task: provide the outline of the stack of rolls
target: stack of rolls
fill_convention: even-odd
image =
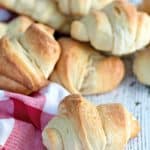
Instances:
[[[142,49],[150,43],[150,30],[148,27],[150,24],[150,16],[144,12],[138,11],[135,6],[124,0],[81,0],[74,1],[66,0],[42,0],[44,1],[34,0],[29,2],[25,0],[4,0],[6,1],[0,0],[0,6],[22,15],[26,15],[32,19],[25,17],[21,17],[20,21],[14,20],[9,23],[0,23],[0,30],[1,42],[0,47],[5,50],[0,52],[2,56],[11,46],[4,48],[8,42],[9,41],[17,40],[21,46],[30,56],[30,60],[35,63],[37,67],[43,74],[40,82],[36,88],[23,84],[26,80],[23,77],[20,81],[19,78],[14,79],[2,66],[0,70],[1,76],[7,76],[8,80],[14,80],[14,82],[20,83],[27,88],[28,94],[40,89],[48,83],[48,79],[60,83],[71,93],[80,93],[85,95],[108,92],[112,90],[120,84],[124,76],[125,69],[122,60],[117,56],[121,56],[133,53]],[[64,37],[57,42],[53,36],[54,30],[58,32],[66,33],[72,37],[70,38],[64,39]],[[20,92],[8,87],[3,87],[4,83],[0,87],[15,92]],[[113,56],[105,56],[97,51],[101,51],[108,55],[115,55]],[[35,24],[34,21],[37,21],[44,24]],[[19,74],[22,78],[23,74],[19,71]],[[1,59],[6,60],[3,56]],[[35,51],[33,50],[38,51],[37,55]],[[77,63],[73,64],[75,60]],[[22,93],[26,94],[26,92],[21,92]],[[39,81],[35,79],[35,82]]]
[[[148,48],[150,41],[150,18],[148,9],[149,5],[149,0],[145,0],[141,5],[139,10],[132,4],[124,0],[33,0],[29,1],[23,0],[0,0],[0,6],[10,11],[14,12],[20,16],[11,21],[6,23],[0,22],[0,89],[28,95],[39,90],[47,85],[51,81],[56,82],[62,85],[72,94],[78,94],[66,98],[59,106],[59,114],[48,125],[43,132],[43,143],[48,149],[57,150],[83,149],[90,150],[106,150],[110,149],[115,150],[122,150],[125,146],[130,138],[137,136],[139,129],[139,124],[135,119],[121,104],[103,105],[96,107],[86,101],[81,95],[85,95],[100,94],[109,92],[119,86],[125,75],[125,66],[121,56],[135,54],[133,70],[139,81],[144,84],[150,85],[150,48]],[[54,35],[54,31],[61,33],[57,41]],[[73,142],[67,140],[73,137]],[[79,132],[76,131],[81,126]]]

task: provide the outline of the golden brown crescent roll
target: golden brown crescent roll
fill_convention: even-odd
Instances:
[[[131,4],[125,1],[114,1],[103,9],[102,11],[94,11],[80,20],[78,21],[74,21],[71,26],[71,33],[72,37],[78,40],[86,42],[90,42],[92,46],[98,50],[100,50],[117,55],[122,55],[131,53],[136,51],[137,50],[142,48],[150,42],[150,28],[148,28],[150,25],[150,18],[147,14],[142,12],[138,12],[135,7]]]
[[[32,24],[27,30],[18,37],[14,38],[8,37],[9,36],[4,36],[0,41],[0,75],[5,77],[5,82],[7,82],[11,80],[14,80],[14,82],[10,82],[10,85],[8,86],[4,84],[0,84],[0,88],[2,89],[6,89],[14,92],[20,92],[24,94],[28,93],[28,91],[33,92],[38,90],[44,86],[47,85],[48,81],[47,79],[50,74],[51,74],[56,63],[59,58],[60,53],[60,49],[59,45],[55,40],[53,37],[53,29],[50,28],[41,24]],[[15,90],[19,88],[17,87],[21,85],[24,90]],[[13,89],[14,84],[16,86],[15,89]]]
[[[74,17],[80,16],[84,16],[86,15],[93,10],[99,10],[103,8],[114,0],[93,0],[95,1],[91,0],[54,0],[57,2],[59,9],[63,14],[71,16],[76,16]]]
[[[34,19],[42,23],[49,25],[54,28],[57,29],[58,29],[64,32],[69,32],[69,27],[70,17],[67,17],[62,14],[59,10],[55,1],[55,0],[19,0],[0,0],[0,5],[4,7],[20,14],[26,15],[29,16]]]
[[[148,13],[150,13],[150,0],[142,0],[141,5],[140,3],[139,9]]]
[[[25,32],[28,27],[33,23],[33,21],[27,17],[23,16],[20,16],[14,19],[8,23],[6,23],[0,22],[0,38],[5,35],[9,36],[10,37],[16,37],[20,35],[21,33]]]
[[[146,85],[150,85],[150,48],[145,48],[145,50],[141,51],[137,53],[136,53],[134,61],[133,70],[133,71],[137,78],[140,82]]]
[[[59,40],[59,41],[62,51],[60,58],[52,75],[51,76],[50,80],[57,82],[61,84],[72,93],[81,93],[85,95],[100,93],[102,93],[110,91],[119,85],[122,80],[124,76],[124,65],[122,61],[119,58],[115,57],[105,57],[98,52],[96,51],[86,44],[78,42],[74,40],[67,38],[63,38]]]
[[[103,105],[95,106],[87,101],[82,97],[78,95],[72,95],[67,97],[60,103],[58,111],[58,115],[51,120],[45,128],[42,134],[44,146],[49,150],[123,150],[127,144],[128,140],[136,136],[140,129],[138,121],[120,104],[107,104]]]

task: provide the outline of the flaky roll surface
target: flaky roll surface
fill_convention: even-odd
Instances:
[[[71,150],[69,149],[76,150],[123,150],[129,139],[135,137],[138,133],[140,129],[138,122],[121,104],[108,104],[96,106],[93,105],[80,96],[78,95],[72,95],[65,98],[61,103],[58,110],[58,115],[51,120],[45,128],[42,134],[44,144],[48,150]]]
[[[72,37],[78,40],[86,42],[90,42],[92,46],[98,50],[104,51],[115,55],[123,55],[132,53],[139,49],[140,49],[147,45],[150,41],[150,27],[149,29],[150,22],[150,18],[146,13],[138,12],[135,7],[131,4],[125,1],[114,1],[103,9],[102,11],[94,11],[80,20],[78,21],[74,21],[71,26],[71,33]]]
[[[0,88],[3,89],[11,91],[20,93],[27,94],[31,93],[40,89],[48,84],[48,78],[52,72],[56,63],[59,58],[60,53],[60,49],[59,45],[55,40],[53,37],[53,29],[50,28],[46,26],[39,24],[32,24],[26,31],[19,36],[17,36],[12,38],[11,36],[7,36],[7,34],[0,39],[0,71],[1,79],[5,78],[6,79],[0,84]],[[9,82],[10,80],[10,84],[9,86],[2,83],[5,82]],[[18,90],[20,86],[21,90]]]
[[[81,93],[85,95],[108,92],[112,90],[118,86],[122,80],[124,76],[124,65],[122,61],[119,58],[115,57],[105,57],[98,52],[97,52],[88,45],[76,41],[68,38],[63,38],[59,40],[60,45],[62,50],[60,58],[52,75],[50,79],[51,80],[55,82],[57,82],[61,84],[72,93]]]

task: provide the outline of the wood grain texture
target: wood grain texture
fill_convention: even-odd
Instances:
[[[110,93],[102,95],[90,96],[87,97],[89,100],[96,104],[107,103],[111,103],[118,102],[123,104],[127,107],[129,111],[133,113],[134,115],[139,121],[141,125],[141,131],[138,137],[133,140],[130,141],[126,149],[127,150],[150,150],[150,87],[145,87],[147,86],[142,85],[137,81],[132,72],[132,58],[126,58],[125,61],[127,70],[125,79],[119,87]]]

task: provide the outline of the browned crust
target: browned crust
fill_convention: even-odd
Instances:
[[[11,47],[9,39],[7,37],[3,37],[0,41],[0,54],[1,52],[0,58],[1,56],[0,61],[1,65],[0,72],[4,75],[9,77],[14,80],[19,82],[30,89],[35,90],[37,90],[33,88],[37,88],[37,86],[45,84],[45,82],[44,75],[42,78],[42,75],[39,70],[38,75],[39,76],[33,76],[31,72],[28,69],[24,63],[16,52],[15,53],[12,47]],[[43,81],[44,83],[42,83]]]
[[[54,38],[53,36],[54,30],[51,28],[41,24],[32,24],[27,30],[25,33],[26,40],[29,45],[29,49],[30,48],[35,51],[36,51],[37,54],[39,54],[39,56],[44,58],[45,61],[48,61],[52,59],[55,59],[57,55],[57,59],[58,59],[60,52],[60,48],[58,43]]]
[[[26,87],[19,83],[11,79],[6,77],[7,76],[0,75],[0,89],[8,91],[15,92],[23,94],[29,95],[32,91],[26,88]]]
[[[30,82],[26,75],[19,69],[23,68],[22,62],[19,61],[17,57],[16,59],[17,55],[16,57],[11,51],[11,48],[9,43],[9,39],[7,37],[3,37],[0,41],[0,54],[1,52],[0,59],[0,73],[16,81],[20,82],[24,85],[26,85],[27,84],[29,89],[32,89],[32,86],[28,83]],[[20,67],[21,64],[22,67]],[[18,66],[19,65],[19,68]]]
[[[114,134],[118,134],[120,137],[122,141],[122,143],[126,144],[130,138],[133,138],[137,136],[140,130],[140,126],[139,123],[133,116],[122,104],[117,103],[114,103],[110,104],[102,104],[97,106],[96,109],[98,110],[100,118],[101,118],[102,125],[105,131],[105,135],[107,134],[106,132],[111,132]],[[77,114],[80,116],[82,116],[82,112],[87,113],[89,113],[89,119],[93,119],[91,118],[95,116],[94,111],[92,112],[94,105],[91,104],[85,99],[80,95],[79,95],[76,94],[65,97],[64,99],[60,104],[59,109],[60,107],[60,111],[63,115],[63,109],[65,110],[66,109],[68,113],[65,113],[65,111],[64,111],[64,115],[73,114],[71,115],[76,116]],[[74,114],[72,113],[77,112]],[[71,116],[67,116],[70,117],[71,119]],[[83,123],[81,122],[80,122],[81,124]],[[116,141],[116,139],[113,140]]]
[[[118,86],[123,79],[125,74],[125,67],[123,61],[117,57],[112,56],[102,60],[97,66],[98,70],[99,70],[99,74],[102,76],[104,85],[102,86],[103,88],[101,89],[103,93],[110,91],[111,91]]]
[[[4,36],[0,41],[0,74],[4,76],[4,77],[14,81],[12,84],[12,88],[10,88],[10,91],[20,92],[17,86],[20,86],[20,88],[24,88],[25,92],[23,93],[27,94],[26,89],[31,91],[34,92],[47,85],[49,82],[42,69],[50,69],[47,73],[48,77],[50,75],[56,63],[59,58],[60,53],[60,49],[59,45],[53,36],[54,31],[53,29],[48,27],[41,24],[32,24],[22,35],[18,37],[14,37],[14,39],[8,38],[10,37]],[[26,41],[22,41],[22,43],[21,44],[20,40],[22,37],[26,37]],[[35,61],[35,57],[37,62],[38,60],[41,64],[42,63],[40,68]],[[26,42],[26,45],[30,45],[28,47],[24,47],[23,43]],[[20,50],[24,50],[23,51],[21,55]],[[30,54],[34,51],[36,53]],[[14,85],[17,87],[13,89]],[[6,89],[9,90],[9,87]],[[33,56],[34,54],[34,58],[32,58]],[[46,67],[44,66],[47,65]]]
[[[128,140],[137,136],[140,130],[140,126],[138,122],[127,110],[123,105],[119,104],[115,103],[117,104],[106,104],[97,106],[97,108],[101,117],[103,124],[104,129],[107,137],[110,134],[114,135],[116,134],[118,136],[114,137],[113,142],[115,142],[119,147],[120,143],[122,143],[126,144],[128,141]],[[122,146],[124,146],[123,144]],[[119,140],[116,140],[117,139]]]
[[[72,140],[76,142],[76,147],[82,149],[88,149],[93,148],[120,150],[124,149],[128,141],[139,133],[139,124],[137,120],[120,104],[106,104],[100,105],[96,107],[81,96],[74,94],[76,95],[71,95],[64,98],[64,100],[60,103],[59,108],[59,114],[50,121],[46,127],[43,132],[43,141],[45,145],[48,149],[52,144],[52,147],[56,149],[57,146],[64,148],[64,145],[69,148],[72,146],[69,138],[68,137],[72,135],[78,135]],[[64,124],[64,128],[58,123]],[[73,126],[70,131],[70,125]],[[88,147],[90,142],[90,148]]]
[[[125,71],[123,62],[118,58],[116,57],[109,57],[107,58],[103,56],[90,47],[89,45],[81,43],[71,39],[67,38],[63,38],[59,40],[59,41],[62,51],[60,58],[53,73],[50,80],[58,82],[65,86],[71,93],[80,93],[87,95],[87,94],[91,94],[102,93],[110,91],[117,87],[124,77]],[[87,79],[83,79],[82,83],[81,82],[81,87],[78,87],[78,83],[79,79],[85,78],[86,78],[84,74],[87,74],[88,68],[87,66],[90,60],[89,59],[92,55],[96,56],[99,60],[94,59],[96,58],[92,58],[93,63],[92,67],[94,67],[96,76],[95,79],[93,76],[93,78],[97,83],[94,87],[91,86],[91,90],[88,90],[88,92],[83,92],[82,89],[82,85],[85,82],[89,82],[87,83],[94,82]],[[79,67],[80,69],[77,68]],[[89,87],[90,89],[90,84]]]

